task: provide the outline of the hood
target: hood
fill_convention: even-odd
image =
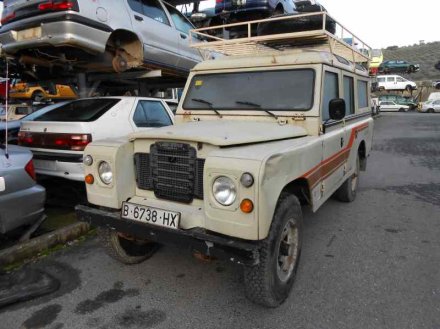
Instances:
[[[297,126],[287,125],[281,125],[276,122],[234,121],[222,120],[214,120],[212,121],[205,121],[186,123],[135,133],[130,135],[130,140],[139,139],[158,139],[203,142],[218,146],[227,146],[272,141],[307,136],[307,131],[303,128]]]

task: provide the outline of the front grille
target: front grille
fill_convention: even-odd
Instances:
[[[150,153],[135,153],[136,179],[138,188],[146,190],[152,190],[157,198],[190,203],[194,198],[203,199],[203,172],[205,160],[196,158],[196,150],[188,144],[180,143],[158,142],[150,146]]]

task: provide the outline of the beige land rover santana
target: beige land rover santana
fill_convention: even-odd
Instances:
[[[152,256],[158,244],[177,244],[213,257],[224,258],[244,265],[245,293],[250,300],[268,307],[276,307],[286,299],[292,287],[301,252],[302,236],[302,207],[308,206],[315,212],[332,194],[344,203],[354,201],[358,187],[360,170],[365,170],[373,136],[373,121],[371,117],[368,70],[360,62],[369,62],[364,53],[324,30],[290,33],[282,42],[308,40],[303,47],[279,47],[280,35],[228,40],[215,40],[200,45],[225,54],[223,58],[202,62],[191,71],[176,116],[176,125],[131,135],[128,140],[93,142],[86,148],[84,160],[89,206],[76,206],[79,219],[99,226],[98,233],[109,254],[121,262],[128,264],[138,263]],[[205,35],[203,29],[194,32]]]

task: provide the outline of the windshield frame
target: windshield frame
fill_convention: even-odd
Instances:
[[[183,111],[210,111],[215,110],[228,112],[232,115],[237,112],[260,112],[264,115],[266,115],[265,111],[269,111],[284,114],[277,114],[282,116],[292,112],[296,113],[309,112],[313,110],[315,106],[317,88],[316,84],[317,74],[316,68],[308,66],[307,67],[285,68],[274,69],[266,70],[262,69],[258,70],[243,70],[243,69],[224,72],[215,72],[211,71],[203,72],[197,72],[193,75],[192,75],[188,81],[188,87],[184,96],[184,99],[181,106]],[[256,107],[243,106],[242,108],[220,108],[215,105],[211,106],[193,108],[188,106],[188,104],[195,96],[190,94],[193,87],[193,81],[198,78],[207,76],[236,74],[243,73],[279,72],[303,71],[308,71],[312,72],[312,82],[311,84],[313,89],[311,94],[310,107],[302,109],[293,109],[291,108],[287,109]],[[240,101],[248,100],[245,94]]]

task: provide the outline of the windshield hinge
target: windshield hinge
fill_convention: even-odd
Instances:
[[[293,120],[296,121],[305,121],[306,119],[306,117],[302,114],[296,114],[293,116]]]
[[[277,121],[279,125],[287,125],[288,123],[288,118],[278,118],[278,119]]]

